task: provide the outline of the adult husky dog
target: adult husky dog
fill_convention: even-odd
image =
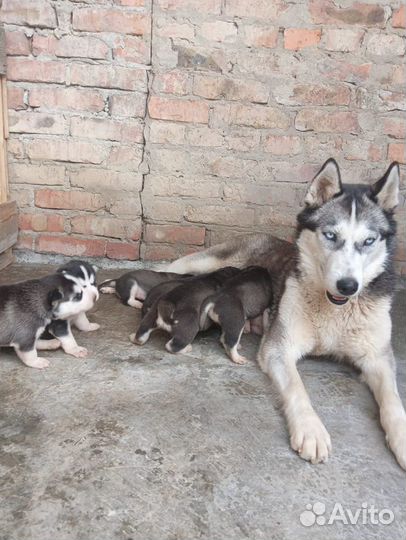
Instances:
[[[392,214],[398,203],[399,185],[399,165],[393,162],[383,177],[374,184],[342,184],[338,164],[330,158],[310,183],[305,199],[306,206],[298,216],[298,230],[295,245],[266,235],[258,234],[224,243],[201,252],[181,258],[170,265],[167,271],[185,273],[209,272],[224,266],[238,266],[261,265],[269,270],[273,284],[275,302],[269,328],[265,330],[258,355],[258,361],[263,371],[269,375],[281,396],[290,435],[291,446],[304,459],[316,463],[326,461],[331,451],[330,436],[312,406],[296,366],[297,361],[306,355],[334,355],[339,358],[348,359],[360,370],[364,379],[372,391],[380,407],[380,418],[388,443],[401,467],[406,469],[406,414],[397,391],[394,356],[391,345],[391,325],[390,310],[395,281],[393,259],[396,225]]]

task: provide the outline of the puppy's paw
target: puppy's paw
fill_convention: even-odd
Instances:
[[[246,364],[248,361],[248,359],[237,352],[236,352],[231,356],[231,359],[235,364],[242,365]]]
[[[88,332],[93,331],[95,331],[99,329],[100,328],[100,324],[96,323],[90,323],[89,321],[89,324],[86,330],[84,330]]]
[[[38,358],[31,360],[23,362],[29,367],[39,369],[43,369],[49,367],[50,363],[47,359],[40,357],[36,357]]]
[[[300,419],[296,421],[291,433],[290,443],[292,448],[296,451],[302,459],[309,461],[314,464],[326,462],[332,450],[331,441],[329,434],[318,416],[314,414]]]
[[[129,298],[127,302],[127,305],[131,307],[133,307],[137,309],[142,309],[143,305],[143,302],[136,299],[130,298]]]
[[[102,286],[99,288],[99,292],[100,292],[103,294],[113,294],[116,292],[115,287],[108,286],[106,285],[107,286]]]
[[[65,353],[69,354],[77,358],[83,358],[87,356],[88,352],[88,350],[86,348],[78,346],[67,349],[64,349]]]
[[[189,344],[184,347],[180,349],[178,344],[175,345],[173,342],[173,339],[172,339],[165,344],[165,348],[170,352],[174,354],[178,354],[187,353],[191,352],[193,348],[191,344]]]
[[[129,336],[130,343],[131,342],[134,344],[142,346],[143,345],[146,343],[147,339],[142,340],[142,336],[137,338],[137,334],[135,333],[134,333]]]
[[[400,466],[406,471],[406,419],[403,414],[398,420],[394,420],[392,423],[391,432],[387,434],[386,439],[388,444],[390,448],[394,454]]]

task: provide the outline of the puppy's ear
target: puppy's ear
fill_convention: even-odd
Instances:
[[[63,295],[62,291],[58,288],[49,292],[48,297],[48,301],[50,306],[54,307],[62,300],[63,296]]]
[[[372,192],[378,203],[384,210],[393,211],[399,203],[399,191],[400,175],[399,164],[396,162],[392,162],[384,176],[372,186]]]
[[[340,193],[342,190],[341,178],[339,168],[337,162],[331,158],[326,161],[320,170],[312,180],[308,188],[305,198],[305,203],[309,206],[320,206]]]

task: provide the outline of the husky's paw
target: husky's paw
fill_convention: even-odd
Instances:
[[[88,352],[88,351],[86,348],[78,346],[67,349],[65,349],[65,353],[69,354],[77,358],[83,358],[87,356]]]
[[[127,302],[127,305],[131,307],[133,307],[137,309],[142,309],[143,305],[143,302],[139,300],[133,298],[129,298]]]
[[[107,286],[102,286],[99,288],[99,292],[100,292],[103,294],[113,294],[116,292],[115,287],[108,286],[106,285]]]
[[[89,324],[85,331],[86,332],[95,331],[99,329],[100,327],[101,326],[97,323],[90,323],[89,321]]]
[[[144,335],[137,337],[137,333],[134,333],[129,336],[129,338],[130,342],[134,343],[134,344],[142,346],[143,345],[147,342],[148,338],[149,337]]]
[[[39,369],[43,369],[49,367],[50,363],[47,359],[40,357],[36,357],[38,358],[31,360],[23,362],[29,367]]]
[[[321,421],[315,414],[306,418],[303,418],[296,422],[291,432],[290,444],[293,449],[298,452],[300,457],[314,464],[326,462],[332,450],[331,441],[329,434]]]
[[[393,427],[390,434],[387,434],[386,439],[389,446],[396,458],[400,466],[406,471],[406,418],[403,417],[396,422],[393,422]]]
[[[247,363],[248,362],[247,358],[239,354],[237,350],[238,347],[230,351],[229,355],[232,361],[236,364],[243,365]]]

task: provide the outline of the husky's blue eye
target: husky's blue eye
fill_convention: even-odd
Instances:
[[[325,231],[327,232],[323,232],[323,234],[327,240],[334,242],[337,240],[337,235],[334,233],[330,231]]]
[[[369,246],[373,244],[375,242],[376,238],[374,237],[371,237],[367,238],[364,242],[364,246]]]

